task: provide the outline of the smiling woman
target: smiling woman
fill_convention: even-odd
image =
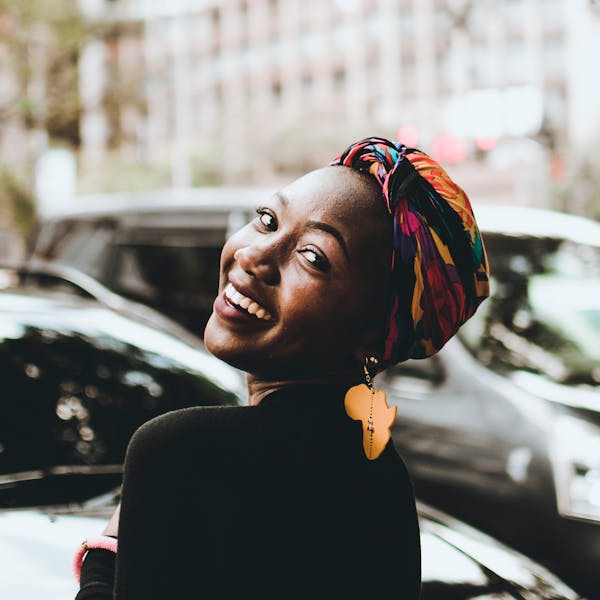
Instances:
[[[131,439],[125,466],[122,506],[104,532],[119,539],[114,597],[126,600],[199,596],[214,598],[418,598],[420,580],[420,543],[414,500],[408,475],[388,436],[396,411],[371,384],[374,373],[407,357],[425,357],[437,352],[487,295],[487,260],[469,201],[438,164],[421,152],[376,137],[352,145],[329,166],[312,172],[291,183],[258,208],[255,219],[226,242],[221,255],[219,292],[204,337],[207,348],[216,356],[247,372],[249,406],[220,409],[197,408],[173,412],[145,424]],[[79,598],[112,598],[114,557],[107,549],[90,549],[84,562]]]
[[[262,394],[255,395],[254,382],[273,379],[303,379],[310,377],[347,378],[349,373],[361,377],[364,356],[376,355],[384,340],[387,287],[389,283],[389,257],[392,251],[392,225],[374,181],[354,169],[327,167],[310,173],[294,182],[257,210],[257,218],[227,241],[222,251],[220,289],[204,338],[208,349],[224,360],[252,374],[251,403],[258,403]],[[249,307],[231,297],[231,291],[251,300]],[[258,304],[269,315],[270,319],[258,318]]]

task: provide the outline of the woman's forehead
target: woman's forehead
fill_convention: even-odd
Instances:
[[[278,196],[279,202],[287,206],[286,210],[292,219],[296,219],[299,226],[308,221],[318,221],[336,228],[343,238],[356,266],[362,265],[365,261],[383,260],[387,266],[392,243],[392,220],[385,206],[378,184],[366,175],[344,166],[333,166],[312,171],[283,188]]]
[[[379,197],[379,193],[376,182],[371,182],[369,177],[350,168],[342,166],[329,166],[310,172],[291,183],[281,190],[281,199],[285,202],[293,205],[295,209],[303,209],[309,212],[323,214],[350,224],[368,217],[386,214],[383,199]]]

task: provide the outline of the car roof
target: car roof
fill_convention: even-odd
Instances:
[[[250,210],[271,197],[277,188],[272,187],[244,186],[222,186],[157,190],[150,191],[87,195],[78,196],[76,200],[50,216],[49,220],[74,218],[85,219],[110,218],[126,218],[131,216],[192,214],[227,213]],[[584,217],[547,209],[528,206],[473,204],[474,212],[481,231],[508,235],[558,238],[600,247],[600,223]]]
[[[134,214],[155,213],[191,212],[245,210],[253,208],[273,195],[276,188],[239,186],[223,186],[219,187],[185,188],[109,194],[81,195],[76,200],[53,213],[49,219],[80,218],[115,217]]]
[[[485,237],[485,233],[495,233],[516,236],[527,236],[556,238],[600,247],[600,223],[584,217],[541,208],[503,205],[474,205],[474,212],[479,226]]]

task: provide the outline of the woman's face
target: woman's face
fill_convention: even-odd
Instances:
[[[227,241],[221,255],[219,294],[204,335],[206,347],[216,356],[235,366],[260,377],[275,379],[329,375],[360,368],[359,357],[377,350],[383,340],[391,247],[391,221],[378,194],[376,184],[366,176],[346,167],[336,166],[313,171],[290,184],[258,208],[256,218]]]

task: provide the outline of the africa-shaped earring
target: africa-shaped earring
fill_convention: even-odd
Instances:
[[[381,455],[391,436],[391,427],[395,419],[397,407],[388,407],[385,392],[374,388],[369,370],[369,366],[377,365],[377,359],[371,357],[365,360],[363,367],[365,383],[351,387],[346,394],[344,401],[346,412],[350,418],[361,421],[363,430],[363,446],[366,457],[370,460],[375,460]]]

